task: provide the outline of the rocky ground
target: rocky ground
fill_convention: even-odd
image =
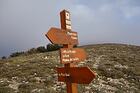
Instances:
[[[140,46],[136,46],[120,44],[97,44],[95,45],[91,45],[80,47],[85,49],[87,53],[87,58],[84,62],[80,62],[77,66],[88,66],[95,72],[96,76],[96,78],[88,85],[83,85],[85,84],[78,85],[78,89],[79,93],[140,93]],[[66,87],[65,83],[59,82],[57,80],[57,74],[55,68],[59,66],[59,67],[63,65],[61,65],[59,59],[59,55],[58,51],[53,51],[55,52],[50,52],[34,54],[26,56],[22,56],[0,60],[0,93],[66,93]]]

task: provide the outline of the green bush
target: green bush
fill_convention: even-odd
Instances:
[[[27,51],[23,52],[16,52],[11,54],[10,57],[16,57],[22,55],[26,55],[38,53],[43,53],[49,51],[54,51],[60,49],[61,46],[57,44],[48,44],[46,49],[44,46],[40,46],[36,48],[32,48]],[[1,59],[6,59],[6,57],[2,57]]]
[[[1,57],[1,59],[6,59],[6,56],[2,56],[4,57]]]
[[[32,48],[27,51],[28,54],[32,54],[37,53],[37,49],[36,48]]]
[[[27,51],[27,55],[28,54],[40,53],[47,52],[47,49],[43,46],[42,46],[35,48],[31,48],[31,49]]]
[[[42,53],[42,52],[46,52],[48,50],[43,46],[41,46],[37,48],[37,52]]]
[[[47,51],[53,51],[57,50],[61,48],[61,46],[57,44],[48,44],[47,47]]]
[[[16,52],[14,53],[13,53],[9,56],[12,57],[16,57],[24,54],[24,52]]]

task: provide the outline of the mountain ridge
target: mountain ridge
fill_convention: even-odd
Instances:
[[[121,44],[106,43],[104,44],[97,44],[81,46],[79,47],[84,48],[87,53],[87,59],[84,61],[77,64],[80,68],[81,65],[83,67],[87,66],[91,68],[95,73],[96,74],[96,78],[88,85],[78,85],[78,89],[79,93],[94,93],[92,92],[106,93],[110,92],[111,93],[138,93],[140,90],[140,46]],[[52,52],[40,53],[29,55],[27,57],[27,55],[0,60],[0,93],[65,93],[66,91],[65,83],[57,82],[57,74],[55,68],[57,67],[61,67],[64,65],[60,64],[59,52],[58,51],[54,51]]]

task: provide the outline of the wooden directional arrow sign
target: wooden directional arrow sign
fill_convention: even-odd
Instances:
[[[60,29],[56,28],[52,28],[47,32],[49,33],[45,34],[50,41],[54,44],[69,44],[69,39],[68,41],[69,37],[68,39],[65,33],[65,32]]]
[[[61,63],[64,64],[76,62],[78,62],[82,61],[86,59],[86,51],[85,53],[84,49],[78,48],[61,48],[60,51],[60,55]]]
[[[56,28],[52,27],[54,28],[52,28],[48,31],[49,32],[45,34],[48,39],[54,44],[68,44],[77,45],[78,43],[78,39],[77,32],[73,32],[73,31],[68,32],[68,31]]]
[[[58,81],[65,82],[77,83],[82,84],[89,84],[93,79],[94,77],[95,79],[95,75],[92,70],[89,69],[91,68],[85,67],[73,67],[69,68],[57,68],[58,76]]]

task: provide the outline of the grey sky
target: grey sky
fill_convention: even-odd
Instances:
[[[59,16],[59,12],[63,9],[68,9],[71,13],[72,24],[72,28],[73,30],[78,32],[80,44],[84,44],[105,43],[124,43],[131,44],[140,45],[140,0],[60,0],[62,1],[54,0],[0,0],[0,56],[2,56],[18,51],[27,50],[33,47],[37,47],[41,45],[45,45],[49,42],[45,36],[44,35],[49,29],[51,27],[60,27]]]

